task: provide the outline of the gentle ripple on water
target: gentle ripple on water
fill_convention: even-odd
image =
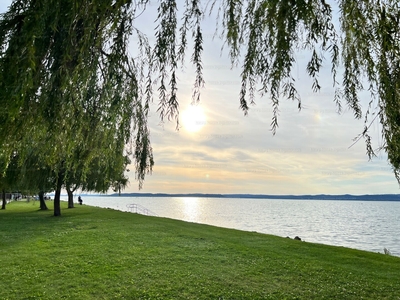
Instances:
[[[127,211],[127,204],[135,203],[141,205],[154,212],[159,216],[181,220],[249,231],[253,231],[285,237],[299,236],[306,241],[341,246],[382,253],[384,248],[389,249],[393,255],[400,256],[400,238],[396,235],[400,230],[400,202],[366,201],[291,200],[246,199],[230,198],[201,198],[189,197],[183,198],[165,197],[125,197],[103,196],[84,196],[85,204]]]

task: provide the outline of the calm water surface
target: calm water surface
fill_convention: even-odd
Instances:
[[[393,255],[400,256],[400,202],[358,201],[292,200],[243,199],[231,198],[177,198],[169,197],[163,198],[94,196],[84,196],[84,204],[102,207],[107,207],[124,211],[128,211],[127,205],[133,203],[143,206],[159,216],[187,221],[243,230],[271,234],[284,237],[288,236],[292,238],[298,236],[305,241],[346,247],[382,253],[384,248],[389,249]]]

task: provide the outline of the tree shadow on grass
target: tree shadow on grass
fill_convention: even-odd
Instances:
[[[68,230],[77,226],[74,221],[74,216],[77,215],[81,216],[91,214],[84,209],[72,211],[67,209],[67,203],[62,203],[62,216],[54,217],[53,212],[53,205],[51,202],[47,203],[48,207],[48,210],[39,210],[39,201],[33,202],[20,201],[7,204],[7,209],[0,212],[0,250],[16,246],[20,243],[45,237],[51,238],[62,231]],[[82,223],[81,217],[78,223]]]

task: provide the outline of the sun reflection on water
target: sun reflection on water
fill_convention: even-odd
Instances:
[[[182,201],[183,206],[182,211],[183,209],[184,219],[188,221],[195,221],[198,219],[199,213],[200,199],[196,197],[183,197],[179,199]]]

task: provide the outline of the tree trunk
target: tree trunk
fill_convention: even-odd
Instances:
[[[73,196],[73,192],[68,185],[66,189],[67,190],[68,196],[68,208],[74,208]]]
[[[6,209],[6,195],[5,190],[2,190],[2,208],[1,208],[2,210]]]
[[[61,190],[63,179],[63,172],[59,172],[57,180],[55,195],[54,200],[54,216],[61,216],[60,198]]]
[[[55,192],[54,203],[54,216],[61,216],[60,201],[61,188],[58,188],[58,186]]]
[[[44,192],[42,191],[39,192],[40,209],[41,210],[48,210],[47,206],[44,199]]]

